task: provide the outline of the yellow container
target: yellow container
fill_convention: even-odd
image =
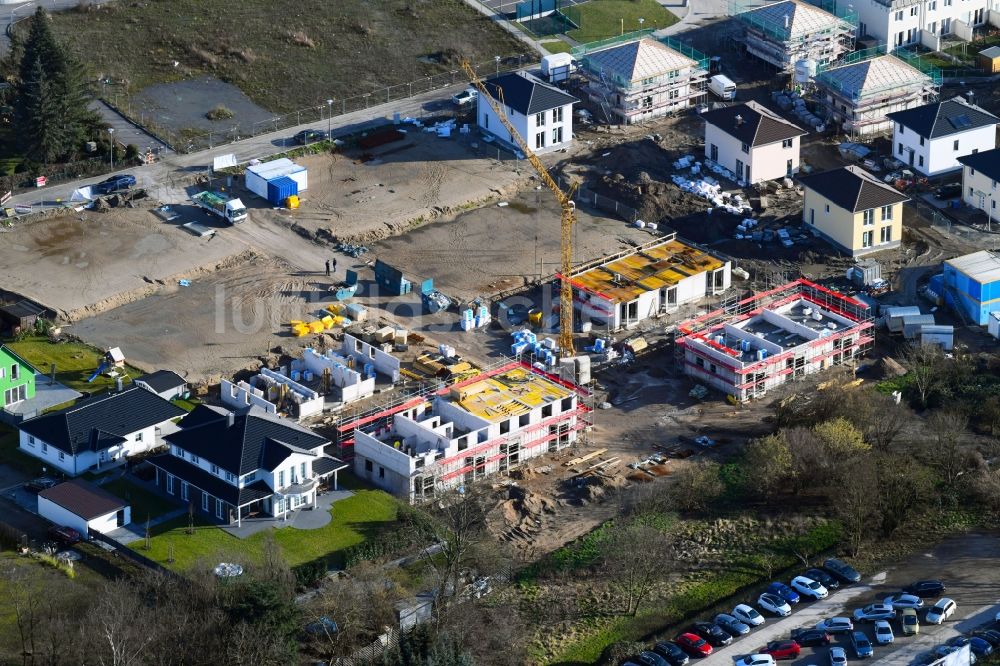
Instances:
[[[314,333],[319,333],[326,329],[322,321],[313,321],[308,324],[310,331]]]
[[[304,324],[305,322],[301,320],[290,320],[289,325],[293,327]]]
[[[326,310],[332,314],[337,315],[341,314],[345,306],[341,303],[333,303],[327,306],[326,305]]]
[[[534,312],[529,312],[528,317],[529,324],[536,326],[540,326],[542,322],[542,318],[543,314],[541,311],[532,311]]]
[[[332,328],[335,324],[334,318],[330,315],[326,315],[320,320],[323,324],[326,329]]]
[[[286,207],[290,209],[295,209],[299,208],[300,204],[300,198],[296,195],[290,195],[286,200]]]
[[[293,332],[297,337],[301,337],[306,335],[310,332],[310,328],[305,324],[298,324],[292,327]]]

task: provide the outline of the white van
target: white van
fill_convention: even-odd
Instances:
[[[709,90],[718,97],[724,100],[734,100],[736,95],[736,86],[734,82],[726,76],[720,74],[712,77],[709,81]]]

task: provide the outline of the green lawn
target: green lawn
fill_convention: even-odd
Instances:
[[[123,499],[129,501],[131,508],[131,515],[132,521],[138,524],[143,524],[147,518],[155,518],[166,513],[183,507],[157,495],[146,489],[123,478],[103,484],[102,488]]]
[[[591,0],[563,11],[580,27],[567,32],[568,36],[581,43],[591,42],[616,36],[641,29],[660,29],[676,23],[679,19],[655,0]],[[645,19],[640,26],[639,18]]]
[[[567,52],[571,51],[573,47],[568,43],[562,40],[554,40],[550,41],[545,41],[541,42],[541,46],[551,54]]]
[[[336,564],[344,549],[362,542],[394,521],[396,517],[398,505],[393,497],[381,491],[363,490],[333,505],[333,520],[325,527],[314,530],[299,530],[289,527],[262,532],[245,539],[237,539],[215,526],[197,522],[194,534],[187,534],[187,515],[154,527],[150,551],[144,550],[143,540],[131,545],[136,551],[171,568],[179,570],[189,569],[200,561],[207,563],[220,561],[223,556],[245,563],[253,561],[259,556],[266,534],[273,534],[289,564],[293,566],[327,556]],[[172,545],[174,562],[167,563],[168,549]]]
[[[47,374],[54,362],[56,369],[56,380],[70,388],[80,391],[93,392],[115,386],[114,380],[103,375],[96,377],[93,383],[88,383],[87,379],[99,365],[103,353],[97,349],[85,344],[76,342],[68,342],[52,343],[44,336],[31,336],[17,342],[7,342],[8,346],[32,365],[40,372]],[[145,373],[127,365],[125,369],[129,377],[136,378]]]
[[[192,411],[197,406],[202,403],[199,399],[191,397],[193,398],[185,399],[178,398],[170,401],[176,406],[188,412]]]

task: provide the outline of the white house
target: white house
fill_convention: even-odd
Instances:
[[[18,425],[20,450],[36,458],[70,476],[76,476],[92,469],[111,465],[129,456],[144,452],[161,445],[160,436],[174,419],[184,415],[184,411],[151,391],[135,386],[120,392],[111,393],[80,401],[71,407],[28,419]]]
[[[86,540],[90,530],[102,533],[107,533],[131,522],[131,512],[129,503],[91,483],[81,479],[73,479],[40,492],[38,496],[38,514],[57,525],[73,528]]]
[[[508,119],[532,150],[539,154],[566,147],[572,140],[572,106],[578,99],[524,72],[516,72],[491,78],[484,83],[493,98],[500,102]],[[480,128],[496,137],[502,142],[511,146],[516,146],[514,139],[500,121],[489,102],[480,96],[477,100],[477,121]]]
[[[996,145],[996,127],[1000,119],[983,109],[956,97],[949,100],[927,104],[886,115],[893,123],[893,151],[896,158],[926,176],[934,176],[961,169],[960,157],[994,149]]]
[[[801,137],[805,135],[805,131],[755,102],[751,101],[705,112],[701,115],[705,122],[705,156],[734,173],[738,179],[752,184],[796,174],[799,168]]]
[[[891,49],[903,46],[919,44],[935,50],[939,50],[941,37],[952,36],[967,40],[972,38],[973,28],[982,26],[990,21],[991,10],[995,15],[1000,8],[996,0],[855,0],[851,3],[858,14],[859,28],[857,34],[874,38]]]
[[[170,447],[167,453],[150,458],[149,462],[156,468],[156,482],[159,488],[206,515],[222,522],[240,524],[243,519],[254,517],[282,517],[297,509],[315,506],[317,486],[345,467],[340,461],[323,453],[328,440],[303,427],[254,407],[238,415],[225,409],[199,405],[179,422],[180,429],[164,438]]]
[[[179,375],[169,370],[159,370],[143,376],[136,380],[135,384],[155,393],[166,400],[170,400],[184,397],[188,392],[188,386],[186,381]]]
[[[992,222],[1000,222],[1000,206],[997,201],[1000,197],[1000,188],[998,184],[1000,180],[1000,148],[963,156],[957,159],[963,167],[962,188],[963,186],[962,199],[968,205],[981,210],[988,214]]]

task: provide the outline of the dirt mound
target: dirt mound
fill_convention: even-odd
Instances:
[[[541,527],[543,518],[556,512],[558,505],[556,501],[550,498],[524,489],[517,486],[510,486],[508,499],[501,504],[501,510],[506,527],[504,538],[509,539],[530,539],[532,534],[538,531]]]

